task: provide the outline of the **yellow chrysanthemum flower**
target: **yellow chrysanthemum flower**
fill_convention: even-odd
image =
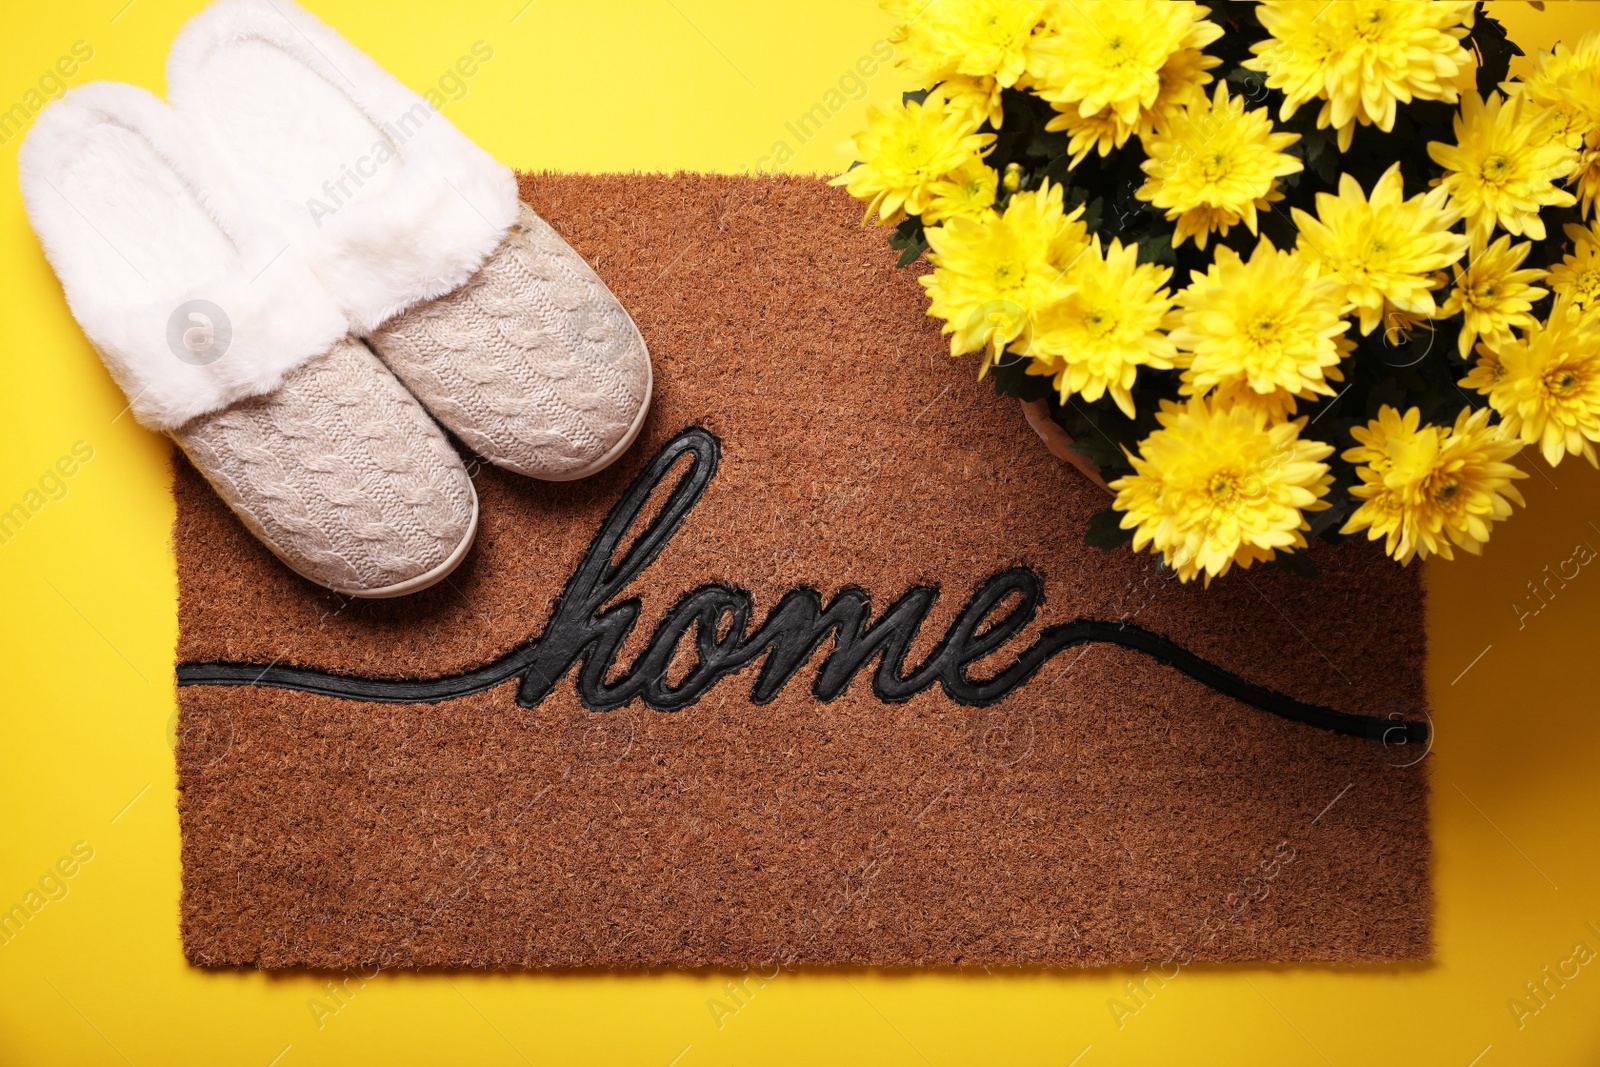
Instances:
[[[1204,393],[1213,407],[1222,410],[1241,405],[1262,416],[1270,426],[1292,420],[1296,413],[1299,398],[1286,390],[1279,389],[1266,393],[1260,393],[1251,388],[1247,381],[1231,380],[1208,391],[1194,387],[1192,371],[1183,371],[1178,392],[1180,397],[1186,398]],[[1328,368],[1324,375],[1330,382],[1343,381],[1343,373],[1337,368]],[[1351,343],[1341,339],[1341,346],[1353,349]]]
[[[1459,336],[1459,351],[1463,359],[1468,357],[1478,336],[1492,344],[1511,341],[1513,328],[1529,328],[1537,323],[1530,313],[1533,304],[1548,294],[1548,290],[1532,285],[1546,276],[1546,272],[1538,269],[1519,269],[1533,246],[1525,242],[1512,247],[1510,235],[1504,235],[1473,259],[1465,270],[1457,269],[1454,290],[1439,312],[1439,318],[1447,318],[1459,312],[1464,316]]]
[[[1406,201],[1398,162],[1378,180],[1368,200],[1354,176],[1342,174],[1338,194],[1317,193],[1317,218],[1295,207],[1291,213],[1300,232],[1298,248],[1345,284],[1345,301],[1359,312],[1362,335],[1370,334],[1382,322],[1386,299],[1402,311],[1432,317],[1437,311],[1432,291],[1440,282],[1432,275],[1459,260],[1468,247],[1468,237],[1450,232],[1450,227],[1461,218],[1459,209],[1448,206],[1448,191],[1441,186]]]
[[[1158,73],[1159,88],[1152,106],[1141,109],[1138,121],[1125,124],[1110,107],[1088,117],[1080,115],[1075,105],[1054,105],[1061,111],[1046,124],[1047,131],[1066,131],[1069,136],[1068,154],[1071,158],[1070,168],[1076,168],[1092,149],[1102,157],[1123,146],[1132,135],[1147,137],[1165,120],[1197,100],[1203,103],[1206,99],[1204,87],[1215,80],[1206,72],[1221,64],[1221,59],[1192,48],[1185,48],[1173,53]]]
[[[1498,356],[1486,345],[1480,345],[1478,359],[1469,372],[1458,384],[1462,386],[1475,389],[1481,394],[1488,394],[1505,376],[1505,369]]]
[[[1231,226],[1243,221],[1253,235],[1258,232],[1257,210],[1266,207],[1279,177],[1303,170],[1302,161],[1282,151],[1299,140],[1299,134],[1275,133],[1266,108],[1246,112],[1244,97],[1230,97],[1225,81],[1217,83],[1212,101],[1201,97],[1170,117],[1143,144],[1149,158],[1140,165],[1147,178],[1134,196],[1163,210],[1168,221],[1175,221],[1174,247],[1191,236],[1203,250],[1213,229],[1226,236]]]
[[[1042,309],[1060,298],[1067,287],[1066,272],[1088,247],[1082,205],[1069,214],[1064,212],[1061,187],[1047,183],[1039,190],[1014,193],[1002,214],[976,219],[958,217],[926,230],[933,272],[918,279],[930,297],[929,315],[946,320],[942,331],[951,335],[951,355],[983,352],[978,376],[982,377],[1009,345],[1030,330]]]
[[[1066,276],[1068,287],[1062,296],[1042,309],[1035,330],[1018,351],[1033,358],[1026,369],[1027,374],[1051,376],[1063,403],[1074,393],[1093,403],[1108,392],[1128,418],[1136,417],[1131,392],[1139,366],[1172,369],[1176,349],[1164,331],[1172,305],[1171,293],[1164,287],[1172,268],[1138,263],[1138,246],[1114,239],[1103,255],[1098,235]]]
[[[1595,197],[1600,194],[1600,34],[1590,32],[1572,46],[1558,44],[1553,52],[1541,53],[1526,78],[1501,84],[1508,94],[1525,95],[1541,116],[1534,143],[1558,143],[1579,153],[1569,185],[1575,189],[1584,215],[1588,215]]]
[[[1304,513],[1326,509],[1331,476],[1323,460],[1334,451],[1328,444],[1299,438],[1306,420],[1269,425],[1261,413],[1244,406],[1218,408],[1202,397],[1180,406],[1165,401],[1158,419],[1162,427],[1140,443],[1138,455],[1128,455],[1135,472],[1109,483],[1117,495],[1112,507],[1125,513],[1120,527],[1134,530],[1133,550],[1151,546],[1185,582],[1203,574],[1207,584],[1236,564],[1243,568],[1274,558],[1277,552],[1306,547]]]
[[[1070,158],[1069,169],[1075,169],[1092,150],[1103,158],[1115,149],[1121,149],[1133,132],[1133,126],[1122,123],[1109,108],[1092,116],[1084,117],[1071,110],[1059,114],[1049,121],[1046,128],[1051,131],[1066,131],[1069,139],[1067,151]]]
[[[1408,103],[1414,99],[1456,102],[1455,78],[1474,63],[1471,54],[1462,44],[1474,20],[1474,3],[1439,0],[1268,0],[1258,6],[1259,21],[1272,37],[1251,47],[1256,56],[1242,65],[1267,74],[1267,86],[1285,93],[1280,119],[1287,120],[1312,99],[1325,101],[1316,121],[1318,128],[1335,128],[1341,152],[1349,149],[1357,123],[1392,131],[1398,103]]]
[[[925,225],[932,225],[954,218],[981,218],[992,213],[998,190],[999,174],[981,160],[974,158],[935,185],[933,198],[921,217]]]
[[[1386,301],[1382,315],[1381,336],[1385,345],[1393,353],[1384,359],[1393,366],[1410,366],[1433,348],[1435,328],[1433,315],[1405,311]],[[1445,275],[1435,274],[1435,288],[1441,287],[1448,281]]]
[[[1588,227],[1567,223],[1563,230],[1574,246],[1572,252],[1564,256],[1562,263],[1551,268],[1548,278],[1551,289],[1560,296],[1566,296],[1578,307],[1586,308],[1600,300],[1600,236]]]
[[[866,220],[877,214],[880,225],[894,225],[908,214],[921,215],[936,194],[938,183],[973,159],[980,159],[991,147],[996,135],[976,133],[978,123],[970,113],[953,109],[941,93],[934,91],[921,104],[913,100],[887,110],[868,108],[867,127],[840,149],[860,160],[860,164],[831,180],[829,184],[845,186],[853,196],[867,203]]]
[[[1600,192],[1600,124],[1589,135],[1589,144],[1579,153],[1574,171],[1568,182],[1569,187],[1575,188],[1582,215],[1587,218],[1592,215],[1592,207]]]
[[[1494,523],[1510,517],[1513,503],[1525,503],[1511,480],[1527,476],[1507,461],[1520,450],[1520,443],[1488,423],[1489,409],[1462,409],[1453,427],[1420,424],[1420,411],[1413,407],[1404,415],[1384,404],[1377,419],[1350,431],[1360,446],[1343,452],[1342,458],[1356,465],[1361,484],[1352,488],[1352,495],[1364,501],[1342,528],[1342,534],[1367,530],[1368,540],[1385,539],[1385,552],[1403,564],[1434,554],[1452,560],[1452,544],[1479,555]]]
[[[1459,383],[1487,395],[1491,406],[1500,414],[1506,432],[1529,444],[1537,444],[1548,463],[1555,467],[1566,454],[1581,454],[1593,465],[1600,466],[1593,443],[1600,440],[1600,316],[1585,313],[1568,298],[1558,299],[1547,324],[1533,326],[1524,336],[1487,350],[1495,357],[1497,365],[1469,375]]]
[[[924,17],[939,7],[937,0],[879,0],[879,6],[893,21],[886,38],[894,47],[894,64],[921,78],[925,77],[936,83],[944,65],[931,46]],[[920,25],[922,32],[914,32]]]
[[[1197,48],[1182,48],[1172,54],[1158,72],[1158,90],[1154,102],[1147,108],[1142,108],[1134,132],[1141,137],[1151,135],[1160,121],[1186,108],[1193,103],[1205,104],[1206,98],[1205,87],[1215,80],[1208,72],[1223,63],[1221,58],[1206,53]]]
[[[1075,0],[1055,5],[1051,31],[1035,44],[1029,69],[1035,91],[1061,111],[1074,111],[1084,119],[1107,111],[1132,131],[1139,127],[1142,113],[1155,108],[1163,87],[1162,71],[1180,50],[1202,50],[1223,34],[1221,27],[1205,19],[1210,10],[1190,0]],[[1172,72],[1182,78],[1181,68]],[[1183,85],[1172,86],[1181,93]]]
[[[1003,124],[1003,106],[1002,87],[993,78],[979,78],[956,75],[949,77],[938,83],[938,89],[949,101],[952,110],[965,112],[971,115],[978,126],[987,121],[998,130]]]
[[[1575,150],[1583,148],[1588,134],[1600,119],[1600,98],[1592,91],[1600,82],[1600,34],[1591,31],[1572,46],[1559,42],[1551,52],[1541,52],[1524,78],[1503,83],[1500,87],[1510,95],[1526,93],[1538,111],[1544,111],[1544,135]]]
[[[1280,251],[1264,236],[1247,262],[1229,247],[1220,245],[1207,273],[1193,272],[1191,285],[1177,294],[1178,326],[1169,337],[1181,353],[1176,365],[1186,368],[1183,392],[1204,395],[1216,389],[1215,403],[1247,402],[1280,417],[1295,410],[1294,398],[1307,399],[1335,394],[1328,380],[1342,380],[1337,366],[1353,345],[1343,336],[1351,325],[1343,317],[1343,285],[1296,251]]]
[[[957,76],[1004,88],[1014,87],[1027,70],[1036,41],[1035,32],[1043,26],[1048,8],[1046,0],[884,0],[882,7],[899,22],[888,37],[899,53],[898,63],[922,79],[924,88]]]
[[[1440,182],[1450,193],[1452,203],[1462,210],[1474,248],[1483,248],[1497,224],[1508,233],[1543,241],[1547,233],[1538,211],[1545,206],[1569,206],[1577,202],[1571,194],[1553,184],[1569,175],[1577,164],[1575,153],[1561,144],[1548,142],[1538,147],[1538,117],[1523,110],[1524,95],[1515,96],[1508,103],[1497,93],[1491,93],[1487,101],[1469,92],[1454,121],[1456,145],[1436,141],[1427,144],[1429,156],[1447,171]]]

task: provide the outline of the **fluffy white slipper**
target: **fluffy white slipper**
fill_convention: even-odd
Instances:
[[[361,335],[436,418],[495,464],[535,477],[570,480],[600,470],[626,451],[642,425],[652,392],[648,352],[630,317],[579,255],[517,199],[514,176],[459,132],[449,121],[334,31],[287,0],[219,0],[191,21],[174,42],[167,69],[171,103],[279,226],[293,233],[308,262]]]
[[[143,89],[99,82],[72,91],[42,111],[20,152],[19,171],[27,212],[76,318],[127,396],[136,420],[173,436],[247,526],[293,569],[315,582],[355,595],[383,597],[440,579],[462,556],[476,523],[476,496],[459,458],[414,399],[348,332],[347,321],[286,239],[240,206],[236,186],[222,179],[166,106]]]
[[[229,182],[221,181],[164,104],[146,91],[115,83],[92,83],[72,91],[42,112],[18,154],[20,182],[29,219],[63,285],[71,309],[127,396],[134,416],[150,429],[168,430],[241,399],[274,390],[291,370],[327,349],[348,331],[344,317],[279,232],[239,207]],[[176,310],[198,299],[224,309],[232,337],[211,340],[226,358],[209,359],[196,345],[210,316],[203,307],[173,317]],[[178,329],[177,354],[169,340],[169,326]]]
[[[444,295],[466,282],[500,243],[519,213],[514,175],[467,138],[429,104],[312,15],[287,0],[219,0],[190,21],[173,42],[167,68],[169,102],[237,174],[236,181],[257,183],[258,209],[295,235],[309,263],[334,295],[358,335],[365,336],[384,321],[419,302]]]

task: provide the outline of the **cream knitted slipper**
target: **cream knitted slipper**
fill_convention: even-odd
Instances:
[[[220,0],[190,21],[174,42],[168,64],[169,96],[176,110],[296,245],[354,327],[435,417],[493,463],[534,477],[570,480],[599,470],[617,458],[637,435],[649,404],[652,383],[648,352],[630,317],[581,257],[517,198],[514,176],[459,132],[448,120],[334,31],[287,0]]]
[[[348,322],[284,236],[256,223],[162,102],[133,86],[99,82],[74,90],[42,112],[19,153],[19,171],[27,213],[78,321],[126,396],[140,424],[171,435],[250,530],[292,569],[314,582],[356,597],[393,596],[425,587],[445,577],[465,555],[476,529],[477,503],[472,484],[454,449],[403,386],[348,331]]]

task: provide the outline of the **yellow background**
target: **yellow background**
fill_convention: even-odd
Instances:
[[[1486,556],[1430,569],[1430,682],[1439,737],[1433,764],[1437,960],[1398,967],[1216,966],[1186,970],[1118,1028],[1108,1007],[1130,973],[809,971],[778,977],[718,1024],[707,1001],[725,995],[726,974],[383,974],[338,1003],[324,986],[338,975],[203,972],[185,964],[178,941],[179,847],[171,740],[175,619],[167,442],[136,427],[69,314],[22,213],[14,139],[0,148],[0,434],[0,511],[17,501],[79,440],[95,455],[0,553],[0,910],[11,907],[81,840],[94,856],[0,953],[0,1064],[305,1064],[362,1062],[623,1063],[660,1067],[732,1063],[1081,1064],[1205,1063],[1503,1065],[1600,1063],[1600,958],[1519,1021],[1509,1002],[1566,959],[1580,940],[1600,952],[1600,783],[1595,664],[1600,658],[1600,578],[1585,570],[1519,628],[1515,604],[1582,542],[1600,549],[1600,477],[1575,458],[1526,482],[1529,510],[1498,530]],[[757,163],[888,28],[871,0],[809,0],[783,5],[735,0],[403,0],[313,0],[313,9],[413,88],[425,92],[479,39],[495,52],[444,113],[503,161],[522,168],[742,170]],[[117,78],[162,91],[165,48],[196,0],[76,0],[9,6],[0,29],[0,108],[7,108],[80,39],[96,53],[72,82]],[[785,169],[839,170],[835,145],[861,124],[867,103],[892,100],[901,87],[893,70],[871,79],[869,100],[850,104]],[[1557,3],[1546,13],[1495,3],[1524,44],[1543,45],[1600,25],[1600,8]]]

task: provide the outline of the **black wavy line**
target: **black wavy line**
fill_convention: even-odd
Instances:
[[[1272,689],[1252,683],[1157,634],[1131,624],[1082,619],[1046,629],[1035,649],[1046,645],[1052,653],[1082,644],[1108,643],[1138,651],[1237,701],[1287,720],[1340,734],[1379,740],[1387,744],[1426,746],[1430,730],[1425,722],[1348,713],[1302,701]],[[179,686],[254,686],[279,688],[352,700],[391,703],[435,703],[484,692],[520,676],[535,643],[528,642],[487,665],[467,672],[420,680],[370,678],[302,668],[230,662],[186,663],[177,667]]]

